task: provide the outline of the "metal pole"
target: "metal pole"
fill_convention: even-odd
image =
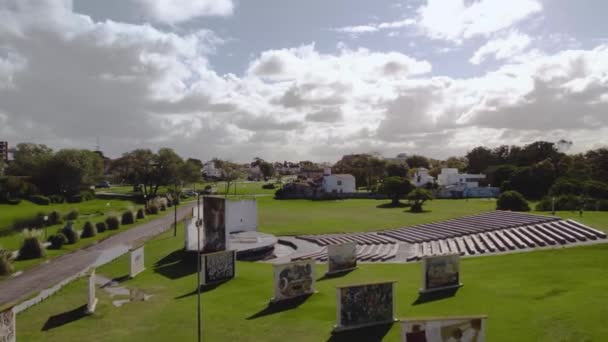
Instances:
[[[177,203],[179,199],[178,200],[177,187],[177,183],[175,183],[174,188],[174,194],[175,198],[173,199],[174,213],[174,237],[178,236],[177,235]]]
[[[552,197],[552,215],[553,215],[557,214],[555,212],[555,197]]]
[[[200,217],[200,194],[197,194],[197,216],[196,220],[197,236],[197,251],[196,255],[197,259],[197,316],[197,330],[198,342],[201,342],[202,335],[201,326],[201,288],[200,284],[201,274],[200,245],[200,227],[199,223]]]

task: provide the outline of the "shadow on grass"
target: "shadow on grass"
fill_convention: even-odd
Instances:
[[[322,277],[316,280],[319,281],[324,281],[337,278],[340,278],[347,275],[356,269],[350,269],[348,270],[347,270],[331,274],[326,274]]]
[[[155,263],[154,268],[154,272],[158,273],[170,279],[178,279],[196,273],[196,262],[192,262],[184,250],[176,250],[167,255]]]
[[[290,310],[294,309],[298,307],[306,301],[311,295],[309,294],[307,295],[274,303],[269,303],[267,307],[260,311],[254,314],[247,318],[247,320],[251,320],[281,312]]]
[[[65,312],[57,315],[52,316],[47,320],[42,328],[42,331],[47,331],[52,329],[57,328],[70,323],[78,320],[86,316],[87,304],[84,305],[70,311]]]
[[[203,293],[208,292],[213,290],[219,287],[225,283],[229,281],[228,280],[226,281],[220,282],[213,284],[205,285],[201,285],[200,289],[202,294]],[[189,293],[175,297],[176,300],[186,298],[197,294],[197,288]]]
[[[384,209],[403,208],[407,208],[411,206],[410,204],[406,203],[399,202],[398,204],[395,204],[391,202],[387,203],[383,203],[376,206],[378,208]]]
[[[456,288],[444,290],[430,293],[420,294],[416,300],[411,305],[418,305],[426,303],[440,300],[448,298],[455,296],[459,289],[459,287]]]
[[[432,212],[433,211],[429,210],[413,211],[411,210],[406,210],[403,212],[413,214],[423,214]]]
[[[112,279],[112,282],[121,283],[122,283],[130,279],[130,275],[128,274],[118,277]]]
[[[390,324],[385,324],[369,327],[339,332],[332,333],[331,337],[326,342],[381,342],[390,330],[393,324],[389,323]]]

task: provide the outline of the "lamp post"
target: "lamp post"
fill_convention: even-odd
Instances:
[[[552,197],[552,214],[554,217],[556,213],[555,212],[555,197]]]
[[[174,185],[174,194],[175,198],[173,199],[174,213],[174,237],[178,236],[177,235],[177,204],[179,201],[179,196],[177,192],[177,180]]]
[[[43,218],[44,222],[45,236],[45,240],[49,239],[48,238],[48,234],[47,229],[48,231],[48,226],[47,222],[49,217],[48,216],[44,216]]]
[[[197,330],[198,342],[201,342],[202,335],[201,326],[201,287],[200,283],[201,275],[201,263],[200,248],[201,250],[200,241],[200,229],[202,225],[200,219],[200,194],[197,194],[197,215],[195,223],[197,230],[197,251],[196,255],[197,259],[197,312]]]

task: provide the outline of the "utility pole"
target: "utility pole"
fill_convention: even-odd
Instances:
[[[200,230],[201,226],[200,217],[200,194],[197,194],[197,215],[195,223],[197,230],[197,251],[196,255],[197,261],[197,289],[197,330],[198,342],[201,342],[202,335],[201,324],[201,287],[200,283],[201,275],[201,261],[200,248],[201,250],[200,241]]]
[[[177,192],[177,182],[175,182],[174,187],[174,194],[175,198],[173,199],[174,213],[174,237],[178,236],[177,235],[177,207],[179,200],[179,196]]]

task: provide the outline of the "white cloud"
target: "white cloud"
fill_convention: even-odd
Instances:
[[[339,32],[352,34],[357,35],[357,34],[377,32],[383,30],[393,30],[406,27],[411,26],[415,24],[415,20],[411,19],[403,19],[403,20],[388,22],[376,23],[372,23],[365,25],[351,26],[347,26],[334,29],[335,31]]]
[[[208,16],[227,16],[232,15],[234,8],[233,0],[131,0],[138,3],[147,16],[156,21],[171,24],[183,22],[199,17]]]
[[[488,57],[492,56],[497,60],[504,60],[519,54],[523,52],[530,44],[532,40],[528,35],[515,31],[511,31],[508,36],[488,41],[476,51],[469,61],[473,64],[479,64],[484,62]]]
[[[432,38],[460,42],[464,39],[469,39],[475,36],[486,36],[492,33],[508,28],[542,10],[542,6],[538,0],[478,0],[474,1],[462,0],[428,0],[426,5],[422,6],[418,9],[419,20],[417,25]]]

